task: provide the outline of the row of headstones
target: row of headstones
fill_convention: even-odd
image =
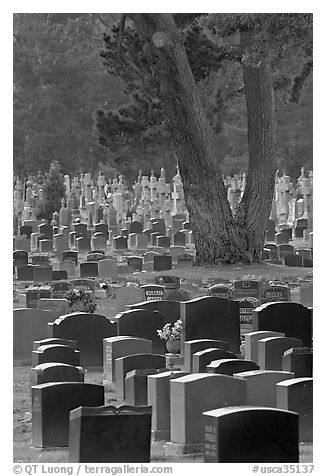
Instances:
[[[14,358],[29,358],[32,342],[47,337],[57,337],[68,339],[77,340],[82,353],[83,365],[103,365],[102,344],[104,338],[120,335],[128,335],[152,340],[154,353],[162,354],[165,350],[164,342],[157,336],[157,329],[161,329],[168,322],[174,322],[180,318],[184,324],[181,336],[181,352],[183,356],[183,342],[190,340],[202,338],[210,338],[229,342],[229,350],[234,353],[239,353],[240,341],[239,302],[215,297],[201,297],[189,301],[179,302],[174,301],[156,300],[129,305],[129,310],[116,315],[113,322],[98,314],[76,313],[60,316],[58,312],[33,309],[14,309]],[[253,310],[253,331],[270,329],[301,340],[304,346],[311,346],[312,336],[312,310],[296,303],[281,302],[264,304]],[[89,335],[93,335],[93,339],[88,339]]]
[[[285,224],[280,224],[278,227],[279,231],[277,232],[274,220],[269,219],[267,225],[265,237],[266,241],[275,241],[284,243],[289,241],[282,241],[287,239],[287,240],[295,238],[303,238],[307,241],[309,238],[310,233],[312,233],[308,226],[308,218],[298,218],[296,221],[295,226],[292,227]]]
[[[152,436],[156,439],[172,439],[167,445],[167,451],[173,454],[177,451],[190,452],[203,450],[203,412],[209,410],[214,413],[217,408],[236,405],[246,405],[262,406],[278,407],[299,412],[300,441],[312,441],[312,428],[311,411],[312,397],[311,378],[300,379],[290,372],[245,371],[240,373],[242,367],[226,367],[216,375],[195,374],[189,375],[185,372],[158,372],[165,364],[164,356],[146,353],[115,358],[129,351],[150,350],[150,341],[122,336],[105,340],[107,367],[111,368],[111,382],[114,377],[111,363],[115,360],[115,375],[120,377],[120,384],[117,388],[117,398],[131,404],[152,404]],[[46,437],[54,433],[44,426],[45,415],[43,421],[44,434],[40,435],[40,426],[32,433],[38,435],[39,444],[35,441],[35,446],[47,446]],[[43,387],[45,395],[51,390],[46,386],[40,384],[40,388],[34,387],[33,392],[39,394],[41,399]],[[184,344],[190,351],[203,345],[199,340]],[[207,448],[205,434],[205,458],[213,455],[206,452]],[[265,461],[266,456],[260,455],[259,461]],[[88,453],[84,462],[89,462],[87,458],[92,458]],[[277,398],[275,398],[275,383],[277,390]],[[75,447],[80,449],[80,440]],[[101,441],[102,436],[98,435],[99,440],[97,446]],[[57,397],[59,389],[55,387]],[[123,380],[124,388],[120,386]],[[100,416],[94,410],[94,415]],[[65,384],[58,384],[63,388]],[[67,427],[65,435],[67,441]]]
[[[312,249],[295,249],[293,245],[287,244],[281,244],[277,245],[272,243],[268,243],[264,245],[263,256],[264,261],[270,262],[273,264],[284,264],[288,266],[294,267],[313,267],[313,253]]]

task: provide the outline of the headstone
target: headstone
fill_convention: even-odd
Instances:
[[[89,251],[91,248],[90,238],[86,236],[81,236],[76,238],[76,245],[77,251]]]
[[[77,267],[75,263],[75,262],[68,260],[64,261],[61,261],[59,265],[60,266],[60,270],[63,271],[67,272],[68,278],[71,279],[75,277],[76,277],[77,271]]]
[[[234,282],[234,288],[233,299],[240,299],[249,297],[253,297],[257,299],[259,299],[260,295],[260,281],[256,280],[240,280]]]
[[[298,429],[298,415],[292,412],[282,411],[277,409],[254,407],[235,406],[230,408],[222,408],[204,412],[203,416],[205,433],[205,445],[204,462],[211,463],[294,463],[299,462]]]
[[[277,403],[277,408],[296,412],[299,416],[299,442],[313,442],[313,378],[294,378],[294,379],[283,381],[276,385]]]
[[[236,377],[244,379],[247,383],[247,404],[253,406],[259,406],[277,408],[276,395],[276,384],[282,381],[294,378],[294,373],[282,371],[260,370],[251,370],[253,371],[240,372],[233,375]]]
[[[291,256],[294,255],[294,248],[292,245],[286,244],[280,244],[278,247],[278,255],[279,259],[283,259],[287,256]]]
[[[28,252],[21,250],[17,250],[13,252],[13,266],[17,268],[17,267],[21,266],[28,265]]]
[[[195,339],[197,340],[192,340],[184,342],[184,368],[186,372],[192,372],[193,366],[193,355],[198,352],[208,349],[214,348],[223,350],[227,351],[230,345],[226,342],[210,339]],[[205,370],[206,372],[206,367]]]
[[[149,375],[147,380],[148,386],[148,405],[152,405],[152,439],[156,441],[164,440],[167,441],[170,439],[170,381],[188,374],[186,372],[173,370],[175,371],[171,371],[154,374]]]
[[[252,311],[258,307],[259,307],[259,301],[255,298],[251,297],[247,297],[239,300],[239,308],[240,324],[252,324]]]
[[[116,308],[118,312],[126,311],[129,305],[144,301],[144,291],[138,287],[132,286],[126,286],[121,288],[117,289],[116,294]]]
[[[172,454],[195,453],[203,450],[204,433],[203,416],[203,412],[209,410],[232,405],[243,405],[246,401],[246,382],[240,379],[223,375],[197,374],[191,374],[171,380],[171,442],[166,443],[166,450],[167,454]]]
[[[31,234],[33,231],[32,227],[27,225],[23,225],[19,227],[19,234],[20,236],[24,236],[29,239],[31,238]]]
[[[104,377],[107,382],[115,382],[115,359],[129,355],[144,353],[152,353],[152,342],[147,339],[138,338],[127,336],[116,336],[109,338],[103,339],[103,371]]]
[[[53,322],[49,322],[48,327],[48,337],[59,337],[78,341],[78,347],[81,353],[81,364],[83,367],[98,366],[103,366],[103,338],[110,337],[117,335],[117,327],[115,323],[112,323],[103,316],[98,314],[78,313],[73,313],[67,315],[61,316]]]
[[[282,358],[285,351],[291,349],[291,348],[302,347],[302,341],[298,339],[287,337],[267,337],[269,338],[261,339],[258,343],[258,363],[262,371],[263,370],[282,370]]]
[[[86,258],[86,261],[89,262],[97,262],[103,259],[104,259],[104,254],[99,252],[101,251],[99,250],[95,251],[93,251],[89,252]]]
[[[81,262],[80,265],[80,276],[81,278],[92,277],[98,277],[98,262],[88,261],[86,262]]]
[[[185,246],[186,244],[186,235],[182,232],[181,231],[174,233],[172,236],[172,242],[173,246]]]
[[[93,236],[92,241],[92,243],[93,249],[102,250],[106,250],[107,242],[106,237],[103,235],[96,235],[98,236]]]
[[[51,283],[52,281],[52,267],[34,266],[33,269],[33,279],[34,283]]]
[[[53,289],[53,297],[57,299],[65,299],[65,297],[67,293],[72,287],[71,283],[67,280],[68,281],[62,281],[64,280],[58,282],[54,282],[52,285]]]
[[[116,375],[116,400],[124,400],[125,396],[125,378],[127,373],[133,370],[156,369],[165,369],[165,357],[164,355],[145,353],[135,354],[115,359]]]
[[[284,337],[285,335],[284,333],[272,331],[254,331],[256,332],[247,333],[245,336],[245,357],[247,360],[251,360],[258,364],[258,344],[259,340],[269,337]]]
[[[142,267],[143,261],[142,257],[134,256],[130,256],[128,257],[127,258],[127,265],[132,267],[135,272],[140,272],[142,271]]]
[[[282,359],[282,367],[283,371],[294,372],[295,378],[308,377],[312,377],[313,365],[313,357],[312,348],[307,347],[292,348],[284,352]]]
[[[52,239],[53,237],[53,228],[51,225],[44,223],[39,225],[38,226],[38,233],[44,235],[46,239]]]
[[[35,386],[32,386],[32,445],[35,447],[47,448],[48,447],[60,447],[68,446],[69,428],[69,412],[75,408],[82,406],[99,406],[104,405],[104,386],[78,382],[59,383],[48,383]]]
[[[37,301],[37,307],[38,309],[51,310],[56,311],[62,315],[67,314],[68,312],[68,303],[67,299],[58,299],[46,298],[42,298]]]
[[[172,268],[172,257],[168,255],[156,255],[158,256],[154,256],[154,271],[158,271],[171,270]]]
[[[32,265],[22,265],[17,268],[17,276],[19,281],[33,281],[33,272],[34,266]]]
[[[218,348],[207,348],[200,351],[195,352],[192,357],[192,373],[207,373],[207,366],[213,361],[221,359],[237,359],[237,356],[231,352]]]
[[[67,260],[72,261],[77,265],[78,263],[78,252],[76,251],[71,250],[67,250],[62,252],[62,260],[65,261]]]
[[[14,359],[24,359],[31,361],[33,341],[42,339],[47,336],[47,323],[54,320],[58,317],[59,313],[57,312],[45,310],[21,308],[22,309],[14,309],[13,314],[13,353]]]
[[[183,354],[183,343],[190,340],[210,338],[211,339],[226,341],[229,343],[229,350],[235,353],[239,353],[240,339],[239,306],[238,302],[221,298],[205,296],[188,301],[180,303],[180,316],[183,323],[183,328],[181,338],[181,354]]]
[[[156,276],[155,279],[155,284],[166,287],[165,288],[165,290],[171,290],[180,289],[180,277],[175,276],[163,275],[161,276]]]
[[[151,411],[150,407],[115,406],[107,406],[88,408],[83,406],[70,411],[69,438],[69,462],[72,463],[150,463],[151,436]]]
[[[117,263],[115,260],[111,259],[104,259],[98,262],[98,277],[103,279],[110,278],[115,278],[117,275]]]
[[[180,315],[180,303],[175,301],[165,300],[161,300],[157,301],[146,301],[131,305],[127,305],[127,308],[132,310],[137,309],[142,309],[159,311],[164,317],[164,324],[170,322],[174,322],[179,319]]]
[[[306,258],[297,254],[296,255],[286,256],[285,255],[284,261],[285,265],[291,267],[313,267],[313,263],[312,259],[308,258]]]
[[[15,250],[22,250],[28,252],[32,251],[31,250],[31,239],[25,238],[19,236],[15,236],[14,240],[15,244]]]
[[[41,239],[43,240],[39,240],[39,246],[40,252],[48,253],[53,251],[53,240],[45,239]]]
[[[66,270],[53,270],[52,273],[52,281],[67,280],[68,278],[68,274]]]
[[[37,350],[38,347],[45,345],[54,345],[56,344],[68,346],[74,349],[75,350],[77,350],[77,345],[78,345],[77,341],[65,339],[55,338],[45,338],[47,339],[38,340],[33,342],[33,350]]]
[[[279,303],[267,303],[262,305],[253,311],[253,331],[262,331],[264,330],[280,332],[284,333],[286,337],[293,337],[302,340],[304,346],[311,346],[312,340],[312,313],[310,309],[300,304],[291,302],[281,302]]]
[[[135,233],[137,234],[141,234],[143,230],[143,224],[141,222],[137,221],[132,221],[129,226],[129,234]]]
[[[241,359],[229,358],[221,358],[223,359],[214,360],[209,363],[206,368],[208,373],[229,375],[231,376],[236,373],[249,371],[254,370],[259,370],[259,366],[255,362]]]
[[[166,291],[165,296],[166,299],[172,301],[179,301],[177,302],[189,301],[191,298],[190,292],[186,290],[182,289],[176,290],[178,289],[173,289],[175,290]]]
[[[228,299],[232,299],[233,297],[233,291],[232,287],[227,285],[221,284],[216,284],[212,286],[207,290],[207,295],[212,297],[216,297]]]
[[[175,246],[171,246],[169,250],[169,255],[172,256],[172,261],[174,262],[178,262],[178,259],[179,257],[184,255],[186,250],[185,247]]]
[[[43,345],[38,348],[32,352],[32,364],[34,367],[40,364],[51,362],[65,363],[74,366],[79,365],[80,361],[80,352],[68,346],[60,344],[51,344],[49,345]]]
[[[275,241],[277,245],[284,244],[290,243],[289,242],[289,234],[284,231],[283,231],[275,234]]]
[[[114,237],[112,243],[113,245],[113,249],[118,250],[123,250],[128,248],[127,238],[122,236],[116,236],[118,237]]]
[[[74,279],[70,281],[71,284],[74,289],[82,289],[86,291],[92,291],[94,294],[95,290],[95,281],[91,279],[81,278],[79,279]]]
[[[148,405],[148,376],[157,373],[157,369],[138,369],[127,372],[125,379],[125,398],[124,400],[126,404],[136,406],[144,406]]]
[[[165,323],[164,317],[160,312],[151,310],[138,309],[122,312],[114,317],[117,323],[118,333],[119,336],[130,336],[142,338],[152,341],[153,351],[155,353],[165,353],[165,342],[159,338],[157,331],[158,329],[162,329]]]
[[[157,237],[156,242],[157,246],[160,247],[167,249],[171,248],[170,247],[170,238],[167,236],[161,235]]]
[[[148,301],[159,301],[164,300],[164,294],[165,290],[164,286],[154,285],[144,285],[139,288],[143,290],[145,296],[145,300]]]
[[[273,286],[269,286],[263,290],[262,294],[261,301],[262,304],[268,302],[280,302],[284,301],[286,302],[290,300],[290,290],[288,286],[278,285],[271,285]]]
[[[25,293],[26,301],[26,308],[37,308],[37,304],[39,297],[39,286],[28,286],[28,288],[26,290],[26,295]]]
[[[46,383],[55,382],[84,382],[84,372],[82,368],[77,366],[70,365],[65,363],[52,362],[48,362],[37,365],[31,369],[31,377],[30,381],[31,385],[38,385]]]
[[[189,254],[185,253],[183,254],[178,256],[177,259],[177,263],[178,263],[176,267],[179,268],[192,268],[194,264],[194,257]]]

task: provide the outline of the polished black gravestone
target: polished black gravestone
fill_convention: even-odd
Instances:
[[[233,353],[222,349],[216,348],[209,348],[197,352],[193,354],[192,359],[192,373],[203,373],[207,372],[207,366],[213,361],[221,359],[237,359],[237,356]]]
[[[76,340],[78,343],[78,348],[81,353],[80,362],[83,367],[92,366],[103,366],[103,338],[110,337],[117,335],[117,324],[111,322],[103,316],[98,314],[84,313],[73,313],[67,315],[61,316],[53,322],[48,322],[48,336]]]
[[[313,356],[312,349],[308,347],[300,347],[296,348],[292,348],[284,352],[282,359],[282,370],[289,372],[294,372],[295,378],[306,377],[312,377],[313,367]]]
[[[32,391],[32,446],[44,448],[51,447],[61,447],[68,446],[69,442],[69,412],[74,409],[80,406],[104,406],[104,386],[78,382],[60,382],[58,383],[49,383],[33,386],[31,387]]]
[[[206,367],[208,373],[223,374],[232,376],[233,374],[243,372],[255,370],[259,370],[260,368],[255,362],[241,359],[228,358],[226,359],[222,359],[214,360]]]
[[[59,344],[52,344],[48,345],[43,345],[32,351],[32,364],[34,367],[40,364],[51,362],[65,363],[71,365],[75,366],[80,364],[80,352],[68,346]]]
[[[272,331],[283,332],[286,337],[291,337],[301,339],[303,343],[303,346],[311,346],[312,342],[312,310],[300,304],[292,302],[279,302],[275,303],[265,303],[253,311],[253,322],[252,326],[254,331]]]
[[[148,381],[147,379],[148,375],[158,374],[157,369],[138,369],[127,372],[125,379],[125,403],[129,405],[141,406],[148,405]]]
[[[155,370],[165,369],[166,362],[165,355],[152,354],[146,353],[141,354],[135,354],[120,358],[116,359],[116,400],[124,400],[125,396],[125,378],[127,373],[134,370],[157,369]]]
[[[138,337],[152,341],[152,348],[154,353],[164,353],[166,349],[164,340],[160,339],[157,332],[158,329],[162,329],[165,323],[164,317],[160,312],[144,309],[133,309],[135,310],[126,311],[119,314],[115,317],[118,328],[118,335]]]
[[[203,413],[205,437],[204,448],[204,463],[299,463],[298,417],[297,413],[270,408],[238,406],[212,410]]]
[[[144,285],[140,287],[144,292],[146,302],[147,301],[160,301],[164,299],[164,294],[165,290],[164,286],[154,285]]]
[[[144,407],[122,406],[116,407],[110,406],[94,407],[88,408],[82,406],[70,412],[69,439],[69,462],[76,463],[150,463],[151,426],[151,407]]]
[[[208,338],[210,339],[226,341],[229,343],[229,350],[235,353],[239,353],[240,341],[239,302],[235,301],[216,297],[205,296],[188,301],[180,303],[180,316],[183,323],[183,327],[181,337],[181,355],[183,355],[183,345],[185,341]]]
[[[141,309],[152,310],[160,312],[164,317],[164,324],[168,323],[168,322],[172,323],[180,318],[180,303],[176,301],[167,300],[163,300],[153,301],[146,301],[130,305],[127,305],[127,308],[132,310],[137,309]]]
[[[77,341],[73,340],[64,339],[56,338],[45,338],[47,339],[38,340],[33,342],[33,350],[37,350],[38,347],[45,345],[52,345],[56,344],[63,345],[70,347],[76,350],[78,349],[78,345]]]
[[[233,297],[233,290],[232,286],[223,284],[216,284],[212,286],[207,290],[207,295],[212,297],[216,297],[228,299],[232,299]]]
[[[216,348],[227,351],[230,345],[226,342],[210,339],[197,339],[193,340],[184,342],[184,370],[187,372],[192,372],[193,360],[193,355],[198,352],[207,349]]]
[[[63,363],[51,362],[43,363],[36,366],[31,369],[30,385],[38,385],[51,382],[84,382],[84,373],[82,368],[78,366],[75,366]]]

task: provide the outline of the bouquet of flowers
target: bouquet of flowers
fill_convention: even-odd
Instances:
[[[92,291],[76,288],[68,291],[65,296],[69,303],[70,313],[79,311],[84,312],[90,313],[94,313],[97,306],[94,295]]]
[[[160,338],[166,340],[166,341],[173,340],[179,340],[180,338],[182,327],[182,323],[181,319],[179,319],[172,325],[171,323],[167,323],[162,329],[158,330],[157,331],[158,334]]]

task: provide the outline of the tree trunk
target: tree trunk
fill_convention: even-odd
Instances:
[[[249,163],[246,186],[239,211],[242,216],[238,218],[243,221],[246,234],[247,245],[250,261],[260,261],[264,244],[266,227],[270,212],[274,192],[276,168],[275,149],[275,115],[273,83],[269,57],[265,56],[257,65],[243,63],[243,67],[245,95],[247,104],[248,130]],[[251,32],[242,32],[241,37],[241,43],[244,50],[252,44]]]
[[[155,64],[154,69],[160,80],[161,88],[160,92],[163,106],[172,126],[176,151],[178,159],[180,172],[183,182],[186,206],[189,212],[190,225],[193,233],[197,252],[197,259],[200,264],[216,264],[220,262],[231,263],[248,260],[245,240],[231,212],[222,176],[218,166],[214,150],[212,131],[209,125],[198,94],[197,88],[186,54],[183,43],[171,14],[131,14],[139,34],[147,44],[146,51],[150,51],[151,61]]]

